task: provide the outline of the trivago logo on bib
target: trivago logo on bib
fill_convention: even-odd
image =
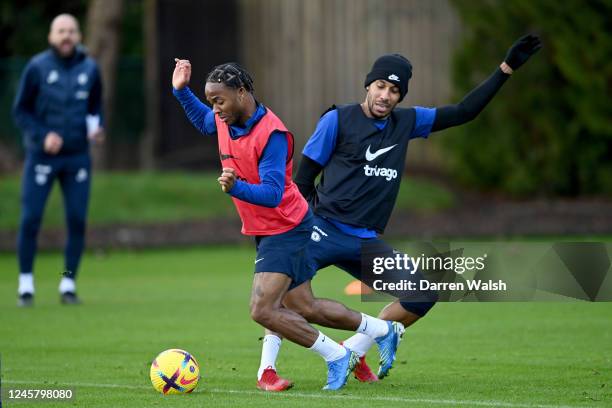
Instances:
[[[397,178],[398,174],[397,170],[388,168],[380,167],[376,166],[372,167],[368,165],[366,165],[363,167],[365,176],[372,177],[385,177],[387,181],[391,181],[393,179]]]

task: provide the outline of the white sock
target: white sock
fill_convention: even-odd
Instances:
[[[365,334],[375,339],[375,338],[383,336],[388,333],[388,325],[386,321],[362,313],[362,319],[360,325],[355,332]]]
[[[364,356],[367,352],[373,345],[376,342],[373,338],[365,334],[357,333],[351,337],[343,342],[344,346],[353,351],[360,357]]]
[[[19,273],[19,278],[18,295],[22,295],[26,293],[34,294],[34,286],[33,273],[30,272],[26,273]]]
[[[67,277],[63,277],[61,281],[60,280],[59,291],[62,294],[68,292],[76,293],[76,285],[75,280],[72,279]]]
[[[281,345],[282,339],[275,335],[265,335],[262,346],[262,351],[260,365],[257,376],[258,380],[260,380],[265,369],[269,368],[276,369],[275,364],[279,351]]]
[[[319,335],[314,344],[309,349],[317,353],[322,356],[325,360],[327,362],[338,360],[346,355],[346,348],[340,345],[330,338],[319,332]]]

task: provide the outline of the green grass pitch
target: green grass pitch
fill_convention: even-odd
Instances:
[[[0,254],[0,345],[3,387],[72,387],[77,395],[75,401],[12,406],[78,407],[166,407],[269,406],[406,407],[608,407],[612,406],[612,303],[439,303],[427,317],[407,331],[390,377],[376,384],[362,384],[351,378],[343,391],[332,393],[321,391],[327,373],[323,360],[309,351],[284,341],[279,362],[279,372],[295,381],[295,388],[282,394],[265,394],[255,389],[255,375],[259,363],[262,329],[249,319],[248,308],[254,251],[251,247],[221,247],[133,252],[87,253],[83,263],[79,290],[85,304],[76,308],[59,306],[57,290],[62,263],[61,253],[46,253],[39,256],[37,264],[35,308],[25,310],[16,308],[16,261],[13,254]],[[163,396],[153,390],[147,377],[151,360],[162,350],[175,347],[185,349],[194,354],[202,366],[202,379],[196,391],[191,395]],[[352,307],[375,315],[383,304],[361,303],[359,298],[345,296],[341,291],[351,277],[333,268],[320,271],[313,284],[318,295],[338,299]],[[350,333],[324,329],[337,340],[345,339]],[[376,352],[371,352],[368,361],[376,368]]]
[[[88,212],[88,225],[139,224],[155,224],[228,217],[237,218],[237,214],[231,203],[230,197],[221,194],[216,172],[196,173],[149,172],[143,173],[95,172],[92,179],[92,198]],[[430,213],[451,207],[455,204],[455,196],[445,187],[433,181],[405,177],[402,181],[396,205],[396,210],[408,210],[419,213]],[[19,174],[7,175],[0,174],[0,214],[0,230],[18,230],[20,217],[20,204],[21,178]],[[43,227],[63,228],[64,224],[63,204],[59,186],[56,182],[53,188],[45,212]]]

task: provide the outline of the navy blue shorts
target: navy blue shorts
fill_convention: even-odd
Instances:
[[[255,237],[257,254],[255,261],[255,273],[264,272],[276,272],[285,274],[291,278],[292,282],[288,290],[290,290],[313,278],[316,272],[307,261],[307,246],[311,237],[313,221],[313,215],[310,208],[301,223],[291,230],[280,234],[267,236],[259,236]]]
[[[394,249],[379,238],[361,238],[345,234],[323,217],[314,215],[311,239],[307,249],[310,268],[315,271],[333,265],[345,271],[358,280],[362,281],[362,251],[364,244],[376,244],[390,255],[394,253]],[[400,298],[400,302],[405,309],[423,317],[437,301],[437,293],[431,292],[418,294],[419,301],[405,301]],[[406,272],[398,271],[398,276]],[[419,279],[420,271],[415,276]],[[406,278],[411,279],[408,274]]]
[[[367,241],[381,241],[377,238],[364,239],[346,234],[341,231],[334,225],[321,216],[314,215],[313,227],[312,231],[311,242],[308,248],[309,260],[312,268],[316,270],[322,269],[330,265],[334,265],[346,271],[356,279],[361,279],[361,254],[362,242]]]

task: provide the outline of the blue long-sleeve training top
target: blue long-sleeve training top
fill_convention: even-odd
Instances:
[[[281,202],[285,187],[285,170],[288,153],[287,133],[278,131],[271,134],[258,164],[258,170],[261,183],[257,184],[248,183],[238,179],[228,193],[236,198],[253,204],[271,208],[277,207]],[[182,90],[173,89],[173,93],[183,108],[189,120],[197,130],[206,135],[216,135],[217,131],[213,110],[197,98],[189,88],[185,86]],[[230,125],[230,136],[234,139],[241,137],[247,137],[253,127],[266,114],[266,107],[258,102],[256,111],[246,122],[244,126],[236,125]]]

